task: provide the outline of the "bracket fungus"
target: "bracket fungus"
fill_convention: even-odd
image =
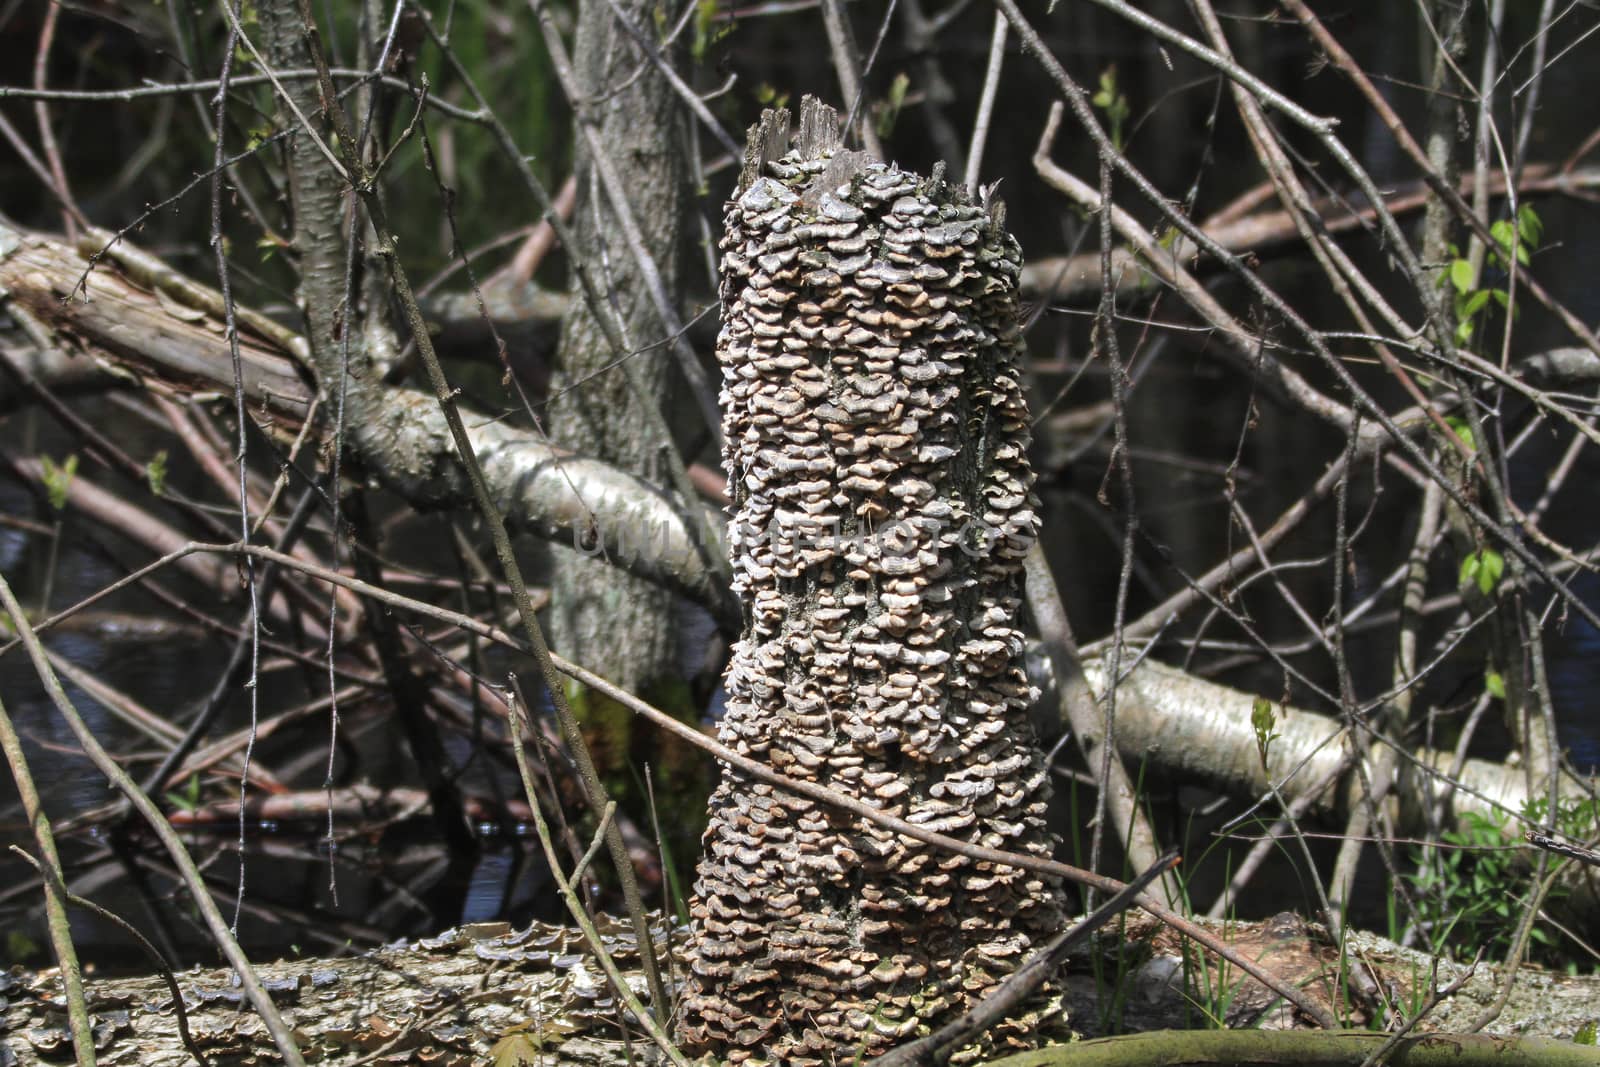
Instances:
[[[1021,561],[1036,532],[1027,414],[1018,365],[1022,342],[1016,296],[1021,254],[997,205],[978,204],[936,172],[926,179],[842,149],[834,111],[807,99],[792,151],[787,111],[769,111],[754,129],[722,242],[721,398],[732,509],[729,553],[745,623],[727,671],[722,740],[742,753],[918,824],[984,846],[1048,856],[1045,768],[1025,716],[1031,692],[1022,667]],[[1061,918],[1060,888],[1039,874],[950,854],[727,769],[713,799],[695,891],[680,1035],[691,1048],[716,1050],[732,1062],[831,1063],[877,1052],[968,1007],[1010,972]]]

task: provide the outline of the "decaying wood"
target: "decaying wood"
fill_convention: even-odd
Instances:
[[[451,1067],[485,1064],[497,1043],[520,1035],[526,1049],[539,1049],[546,1067],[620,1067],[628,1062],[609,992],[574,929],[541,925],[513,933],[504,923],[485,923],[348,958],[281,961],[258,968],[310,1060],[329,1065],[423,1063]],[[1211,1026],[1210,1015],[1226,1025],[1279,1030],[1293,1023],[1276,998],[1235,971],[1202,970],[1194,950],[1152,920],[1130,913],[1119,932],[1100,941],[1101,977],[1097,979],[1088,954],[1079,955],[1060,979],[1065,1017],[1050,1039]],[[88,992],[97,1027],[100,1064],[178,1067],[195,1063],[179,1041],[170,994],[160,977],[101,979],[89,975]],[[177,973],[193,1031],[212,1062],[246,1065],[277,1062],[263,1028],[232,986],[226,969],[194,969]],[[0,976],[0,1063],[29,1067],[58,1060],[68,1049],[58,974],[15,970]],[[1563,976],[1524,968],[1504,1014],[1486,1032],[1568,1039],[1597,1013],[1600,978]],[[1307,987],[1330,992],[1339,969],[1338,952],[1315,927],[1287,915],[1259,923],[1206,923],[1238,948]],[[1348,963],[1369,968],[1394,1011],[1402,1015],[1428,991],[1432,960],[1365,933],[1347,940]],[[1423,1033],[1463,1027],[1493,999],[1500,975],[1485,964],[1421,1026]],[[641,993],[624,927],[603,922],[606,937]],[[1431,982],[1442,988],[1467,972],[1461,964],[1441,960]],[[1353,1027],[1371,1026],[1373,1007],[1357,1003],[1341,1018]],[[635,1039],[634,1062],[653,1062],[653,1051]]]
[[[0,289],[10,301],[50,329],[56,345],[109,372],[150,387],[192,396],[232,392],[232,372],[221,318],[164,288],[147,288],[111,261],[94,268],[88,258],[62,240],[12,229],[0,219]],[[303,419],[315,392],[290,355],[255,332],[244,329],[239,336],[245,391],[259,418],[270,420],[279,415]]]
[[[1477,1034],[1408,1036],[1400,1039],[1391,1050],[1389,1034],[1361,1031],[1303,1034],[1250,1031],[1169,1031],[1058,1046],[1001,1060],[991,1067],[1123,1067],[1134,1063],[1146,1067],[1186,1067],[1191,1064],[1247,1063],[1261,1067],[1275,1063],[1300,1067],[1364,1067],[1371,1062],[1382,1062],[1391,1067],[1590,1067],[1600,1060],[1592,1047],[1542,1037],[1502,1037]]]
[[[1031,692],[1023,667],[1021,561],[1037,530],[1016,284],[1021,252],[994,215],[959,187],[842,152],[836,113],[806,97],[793,150],[772,140],[788,121],[771,112],[750,133],[751,181],[728,203],[721,264],[724,463],[733,507],[728,543],[744,624],[724,678],[728,701],[718,737],[740,757],[967,844],[1048,858],[1046,770],[1025,713]],[[969,1009],[1044,940],[1059,918],[1060,889],[1052,876],[940,849],[785,791],[731,764],[714,795],[692,903],[690,969],[678,1033],[692,1050],[801,1067],[879,1053],[926,1021],[945,1022]],[[1019,1016],[1012,1031],[1024,1041],[1035,1023]],[[1043,999],[1028,1014],[1054,1014]]]

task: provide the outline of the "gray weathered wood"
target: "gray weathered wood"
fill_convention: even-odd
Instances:
[[[504,924],[486,923],[358,956],[274,962],[258,968],[309,1058],[329,1067],[350,1067],[357,1063],[426,1063],[449,1067],[484,1065],[496,1043],[513,1032],[543,1043],[545,1067],[621,1067],[628,1062],[603,980],[572,929],[541,925],[513,934]],[[1125,944],[1129,962],[1117,978],[1096,979],[1086,957],[1074,960],[1059,981],[1065,1007],[1064,1028],[1053,1038],[1104,1036],[1108,1023],[1130,1031],[1206,1026],[1206,1010],[1216,1010],[1226,1025],[1278,1029],[1297,1023],[1266,990],[1233,974],[1201,976],[1191,952],[1153,922],[1133,914],[1119,939],[1105,938],[1097,949],[1108,959],[1101,973],[1116,977],[1115,948]],[[110,1066],[181,1067],[195,1063],[179,1041],[166,984],[157,977],[98,979],[90,975],[87,989],[101,1044],[99,1063]],[[58,1061],[67,1047],[56,972],[14,971],[0,975],[0,1063],[30,1067]],[[256,1064],[276,1062],[264,1029],[230,986],[226,970],[192,969],[177,974],[201,1048],[217,1063]],[[1504,1013],[1486,1032],[1567,1038],[1597,1014],[1600,978],[1523,970]],[[1206,924],[1284,975],[1321,990],[1337,971],[1337,951],[1293,916],[1263,922]],[[1355,932],[1347,944],[1402,1010],[1426,993],[1430,958],[1372,935]],[[1500,974],[1487,964],[1421,1026],[1422,1032],[1464,1026],[1494,997]],[[603,923],[622,963],[631,960],[626,934],[615,924]],[[1465,966],[1443,960],[1434,981],[1442,988],[1465,973]],[[1370,1013],[1357,1003],[1347,1017],[1351,1026],[1369,1025]],[[654,1062],[645,1042],[632,1044],[637,1062]],[[644,985],[630,968],[630,984]]]

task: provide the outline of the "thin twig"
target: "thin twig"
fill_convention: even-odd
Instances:
[[[1013,0],[996,0],[1027,48],[1037,58],[1069,102],[1080,125],[1124,177],[1134,185],[1167,222],[1225,265],[1260,299],[1304,338],[1322,363],[1353,398],[1364,417],[1371,417],[1408,460],[1437,482],[1455,504],[1529,569],[1550,585],[1570,609],[1600,629],[1600,614],[1557,579],[1548,565],[1527,546],[1514,528],[1490,515],[1405,432],[1392,416],[1356,380],[1349,369],[1328,347],[1325,337],[1241,260],[1222,248],[1171,203],[1117,150],[1093,112],[1088,93],[1066,71]],[[1392,218],[1380,213],[1379,219],[1410,277],[1421,280],[1422,273]],[[1351,159],[1346,148],[1324,130],[1323,146],[1369,186],[1371,181]],[[1600,353],[1600,342],[1576,319],[1567,325]],[[1432,288],[1419,282],[1418,293],[1432,299]],[[1383,197],[1374,187],[1368,195],[1376,205]],[[1436,337],[1448,339],[1449,330],[1435,328]],[[1464,354],[1451,350],[1450,354],[1466,360]],[[1068,175],[1071,182],[1085,184]],[[1109,5],[1112,0],[1096,0]]]
[[[742,149],[711,113],[699,95],[683,81],[664,54],[627,15],[616,0],[607,0],[616,21],[623,27],[654,65],[682,101],[725,150],[736,159],[741,157]]]
[[[1351,56],[1323,25],[1303,0],[1278,0],[1281,4],[1306,26],[1332,63],[1353,82],[1390,132],[1401,149],[1421,169],[1423,178],[1473,232],[1483,240],[1494,241],[1487,225],[1472,212],[1471,208],[1451,182],[1437,172],[1420,146],[1406,128],[1398,115]],[[1513,268],[1534,297],[1561,320],[1563,325],[1590,350],[1600,354],[1600,338],[1563,304],[1555,300],[1527,268],[1522,268],[1513,260]],[[1431,289],[1424,284],[1418,290],[1425,300],[1431,296]],[[1349,159],[1348,152],[1341,152],[1341,164]],[[1389,234],[1392,240],[1397,230]]]
[[[214,126],[216,132],[211,189],[210,240],[217,267],[225,329],[233,373],[233,394],[237,434],[234,458],[237,470],[237,497],[241,542],[251,542],[250,499],[248,483],[248,416],[244,386],[244,373],[223,229],[223,199],[222,176],[225,151],[227,84],[236,52],[234,37],[244,35],[232,5],[241,0],[222,0],[231,25],[230,38],[225,46],[220,85],[215,96],[216,115]],[[249,719],[253,733],[259,717],[260,616],[260,583],[252,560],[244,567],[248,598],[248,624],[250,660],[248,688]],[[238,897],[242,900],[245,894],[246,864],[246,824],[241,803],[238,831],[239,860]],[[244,773],[240,781],[241,797],[248,791],[250,766],[254,744],[247,745],[244,755]],[[236,910],[232,927],[236,934],[240,915]],[[333,638],[330,618],[330,643]]]
[[[48,102],[42,98],[36,98],[34,105],[35,118],[39,128],[41,147],[50,172],[57,197],[63,208],[64,227],[69,239],[75,239],[77,229],[89,225],[86,218],[74,199],[54,133]],[[47,6],[36,49],[33,72],[34,89],[43,91],[48,83],[48,62],[61,7],[60,2],[51,2]]]
[[[0,603],[10,615],[13,626],[27,649],[35,671],[55,707],[94,764],[138,810],[171,856],[209,932],[239,977],[246,998],[257,1011],[280,1054],[291,1067],[304,1067],[305,1063],[292,1034],[221,915],[198,870],[174,830],[153,803],[102,746],[72,704],[45,655],[44,649],[4,576],[0,574]]]
[[[864,96],[859,53],[849,21],[848,13],[844,10],[842,0],[821,0],[820,6],[829,45],[844,101],[848,104],[847,113],[853,118],[858,115]],[[884,159],[883,148],[872,122],[862,121],[858,128],[863,146],[872,157],[879,160]]]
[[[642,1005],[612,958],[573,886],[573,881],[579,878],[603,839],[616,834],[614,822],[615,803],[607,800],[602,811],[601,824],[593,842],[576,867],[572,879],[565,875],[535,788],[522,741],[525,712],[520,702],[511,709],[509,737],[549,871],[569,911],[618,997],[628,1007],[663,1054],[677,1067],[688,1067],[688,1061],[678,1049],[664,1029],[666,1004],[664,1000],[652,1004],[653,1012]],[[642,930],[635,930],[641,959],[653,956],[647,923]],[[659,990],[652,990],[652,996],[663,995]]]
[[[489,530],[501,568],[510,586],[524,635],[539,664],[544,681],[594,809],[602,810],[607,798],[580,727],[565,694],[565,688],[554,665],[503,518],[486,483],[483,470],[456,403],[457,392],[446,377],[398,252],[384,202],[367,178],[365,164],[353,152],[355,142],[342,106],[327,108],[350,171],[358,176],[355,185],[376,235],[376,252],[384,261],[429,382],[448,427],[458,457],[467,474],[475,506]],[[665,1012],[667,999],[649,936],[649,927],[626,846],[613,823],[607,834],[607,842],[640,948],[640,960],[657,1010]],[[298,1],[314,64],[319,68],[325,99],[332,100],[334,95],[315,19],[309,8],[309,0]]]
[[[19,739],[4,705],[0,701],[0,747],[4,752],[27,820],[44,861],[37,865],[44,877],[44,890],[47,925],[64,987],[75,1058],[79,1067],[95,1067],[95,1046],[80,969],[65,908],[67,897],[60,874],[61,865],[48,817],[44,811]]]
[[[1009,25],[1003,13],[996,11],[984,80],[967,160],[966,183],[969,194],[976,196],[979,190],[979,180],[1004,58]]]

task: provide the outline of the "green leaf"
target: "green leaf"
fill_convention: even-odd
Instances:
[[[1518,209],[1518,221],[1522,242],[1528,247],[1536,247],[1541,243],[1543,232],[1543,225],[1542,220],[1532,204],[1525,203]]]
[[[1574,1043],[1580,1045],[1593,1046],[1597,1045],[1597,1034],[1600,1034],[1600,1021],[1590,1020],[1577,1030],[1573,1039]]]
[[[697,0],[691,49],[691,56],[697,65],[703,62],[707,49],[713,40],[718,6],[717,0]]]
[[[59,467],[50,457],[41,457],[41,470],[48,501],[53,510],[62,511],[66,506],[68,490],[77,470],[78,457],[71,453]]]
[[[1463,317],[1470,317],[1477,314],[1487,303],[1492,295],[1490,291],[1479,290],[1468,295],[1462,303],[1458,316]]]
[[[1131,112],[1131,108],[1125,95],[1118,90],[1116,68],[1115,63],[1105,69],[1099,77],[1099,89],[1091,99],[1092,104],[1105,112],[1111,138],[1114,145],[1121,148],[1123,140],[1123,127]]]
[[[1470,451],[1477,451],[1477,445],[1471,427],[1465,419],[1459,416],[1447,416],[1445,422]]]
[[[1503,676],[1492,670],[1488,670],[1485,675],[1485,689],[1491,695],[1503,701],[1506,697],[1506,689]]]
[[[198,774],[192,774],[186,782],[182,792],[168,791],[165,795],[166,802],[174,809],[191,813],[199,807],[200,793],[200,782]]]
[[[147,464],[145,470],[148,485],[153,495],[162,496],[168,471],[168,452],[164,448],[157,451]]]
[[[1111,107],[1116,97],[1115,65],[1104,70],[1099,77],[1099,88],[1092,98],[1093,105],[1103,109]]]
[[[1488,548],[1479,550],[1464,558],[1461,564],[1458,579],[1459,584],[1475,582],[1481,593],[1487,596],[1499,582],[1504,570],[1504,558],[1500,553]]]
[[[1480,554],[1483,562],[1478,571],[1478,584],[1481,592],[1488,595],[1498,583],[1503,574],[1504,568],[1504,559],[1501,554],[1491,549],[1483,549]]]
[[[1542,231],[1542,226],[1535,213],[1532,217],[1533,223],[1531,228],[1526,225],[1527,219],[1525,212],[1529,209],[1524,204],[1524,209],[1519,211],[1518,220],[1515,226],[1510,219],[1498,220],[1490,226],[1490,235],[1504,250],[1514,256],[1517,262],[1526,266],[1529,262],[1529,249],[1537,244]]]
[[[1515,232],[1510,220],[1500,219],[1490,225],[1490,237],[1503,248],[1510,249],[1513,245]]]
[[[1271,701],[1257,696],[1252,703],[1251,723],[1255,734],[1259,759],[1265,768],[1271,744],[1279,735],[1275,732],[1276,715]]]
[[[880,138],[890,137],[899,115],[909,87],[909,77],[902,72],[897,74],[891,82],[886,99],[878,105],[875,125]]]
[[[888,95],[888,99],[892,107],[898,110],[903,105],[909,85],[909,77],[902,72],[896,74],[891,83]]]
[[[1450,268],[1450,281],[1459,293],[1466,294],[1472,292],[1475,287],[1475,278],[1473,269],[1469,260],[1459,258],[1452,261]]]

